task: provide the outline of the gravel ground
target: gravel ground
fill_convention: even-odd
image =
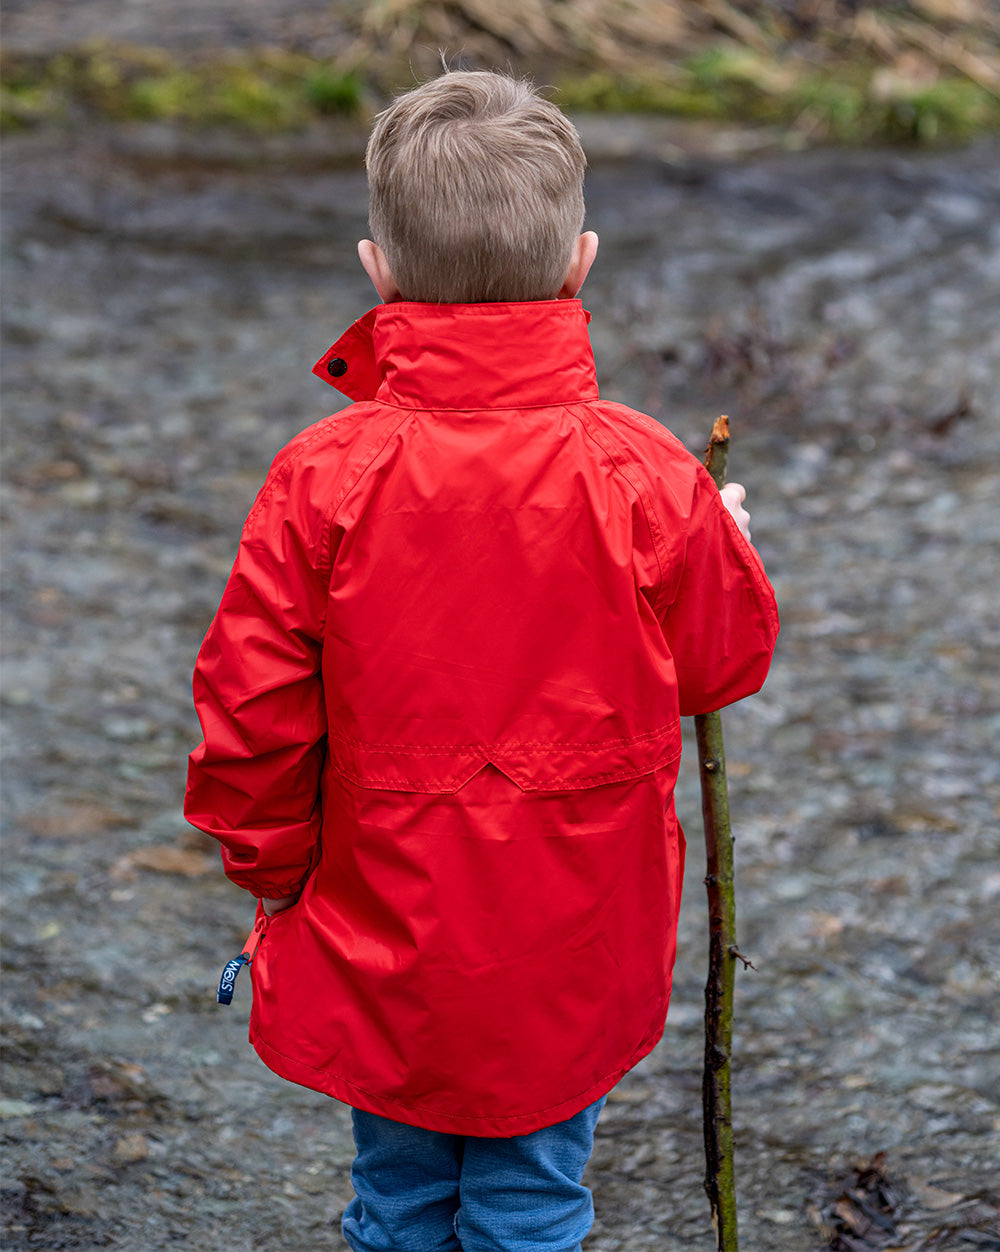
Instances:
[[[997,1022],[1000,871],[1000,601],[997,590],[1000,481],[1000,149],[995,145],[942,154],[837,153],[730,155],[695,131],[633,121],[584,129],[594,162],[588,198],[603,252],[586,290],[604,392],[653,411],[697,449],[720,410],[734,418],[731,474],[748,485],[755,537],[779,591],[784,631],[765,692],[726,714],[742,947],[757,967],[738,978],[735,1113],[742,1241],[748,1252],[1000,1248],[1000,1029]],[[274,450],[336,401],[308,370],[340,330],[372,302],[352,249],[364,229],[365,191],[354,134],[316,132],[285,148],[153,129],[23,135],[6,142],[4,189],[5,872],[5,1248],[252,1251],[342,1249],[337,1220],[349,1193],[350,1128],[343,1107],[270,1076],[245,1044],[246,985],[230,1010],[214,1005],[216,976],[250,927],[250,902],[223,879],[215,853],[179,816],[185,754],[199,737],[189,701],[189,668],[225,579],[242,519]],[[588,1249],[706,1252],[714,1246],[701,1187],[700,1065],[705,926],[696,775],[690,764],[679,795],[691,851],[675,997],[665,1042],[612,1094],[590,1171],[599,1216]],[[889,1213],[871,1228],[843,1188],[860,1186]],[[56,10],[8,3],[22,27]],[[886,1154],[858,1183],[853,1166]]]

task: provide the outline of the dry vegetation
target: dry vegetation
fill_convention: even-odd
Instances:
[[[568,107],[640,110],[788,125],[801,137],[821,140],[914,139],[952,138],[1000,126],[1000,10],[994,0],[913,0],[909,3],[872,3],[868,0],[592,0],[464,0],[460,3],[385,0],[365,7],[358,37],[386,78],[404,60],[419,74],[433,73],[436,49],[449,49],[462,63],[525,66],[550,77]]]
[[[45,58],[8,56],[4,60],[3,114],[8,124],[25,125],[79,113],[286,128],[304,125],[322,113],[366,111],[393,92],[437,71],[444,55],[451,65],[508,67],[541,77],[558,89],[560,102],[572,109],[654,112],[784,127],[797,142],[953,141],[1000,129],[1000,0],[503,0],[378,0],[360,6],[344,1],[329,10],[340,34],[334,54],[319,53],[300,38],[293,48],[240,48],[190,63],[163,49],[124,47],[104,43]]]

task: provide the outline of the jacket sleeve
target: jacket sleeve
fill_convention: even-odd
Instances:
[[[747,542],[722,502],[717,487],[702,466],[696,464],[693,489],[686,505],[685,539],[680,551],[680,569],[672,571],[656,610],[676,667],[681,715],[694,715],[719,709],[759,690],[767,675],[778,632],[778,614],[774,594],[756,550]]]
[[[327,529],[321,511],[309,502],[308,473],[301,472],[292,457],[272,470],[247,521],[234,566],[218,610],[199,653],[194,678],[194,697],[204,739],[190,757],[185,814],[191,823],[220,841],[225,871],[234,882],[259,896],[274,897],[296,893],[311,869],[318,844],[321,819],[320,775],[325,752],[326,720],[321,674],[321,644],[329,578]]]

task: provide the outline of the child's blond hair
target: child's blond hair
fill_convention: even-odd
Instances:
[[[370,222],[374,240],[383,250],[403,299],[431,302],[468,303],[548,299],[556,296],[563,285],[584,217],[583,181],[586,159],[575,128],[554,104],[542,98],[530,83],[491,72],[449,72],[398,98],[378,116],[365,154],[370,188]]]

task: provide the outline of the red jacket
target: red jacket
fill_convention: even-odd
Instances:
[[[684,846],[671,801],[681,748],[680,716],[713,709],[755,692],[765,680],[778,626],[773,594],[756,553],[742,538],[706,472],[672,435],[647,416],[599,399],[585,313],[578,301],[456,306],[397,303],[377,307],[344,335],[315,369],[358,402],[302,432],[277,457],[247,520],[236,564],[196,665],[195,694],[205,740],[191,756],[186,815],[222,842],[226,873],[259,897],[303,893],[297,904],[270,920],[252,967],[251,1042],[277,1073],[368,1111],[434,1130],[492,1136],[526,1133],[570,1116],[609,1090],[661,1037],[669,998]]]

